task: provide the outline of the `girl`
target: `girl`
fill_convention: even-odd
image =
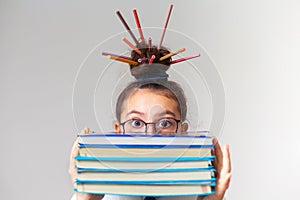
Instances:
[[[186,100],[183,92],[181,88],[177,83],[170,81],[145,81],[141,82],[134,82],[128,85],[124,91],[120,95],[117,102],[116,109],[117,121],[114,125],[114,129],[116,133],[136,132],[143,132],[147,134],[157,133],[161,134],[168,133],[182,133],[187,131],[188,125],[185,120],[187,110],[186,107]],[[217,177],[215,189],[215,194],[204,197],[195,197],[197,196],[184,197],[186,199],[222,200],[227,189],[228,188],[231,176],[230,157],[228,145],[224,145],[222,150],[217,140],[215,138],[215,149],[214,154],[216,157],[213,164],[217,171]],[[106,200],[139,200],[143,197],[128,197],[124,196],[100,195],[84,194],[78,193],[73,196],[72,200],[97,200],[101,199]],[[69,173],[73,182],[75,181],[76,173],[74,156],[77,156],[78,152],[77,141],[75,141],[71,154]],[[183,197],[163,197],[158,199],[183,199]],[[87,128],[82,131],[83,134],[87,134],[91,131]]]

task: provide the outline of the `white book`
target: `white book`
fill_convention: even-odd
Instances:
[[[193,146],[212,148],[213,144],[213,137],[207,136],[207,132],[199,132],[198,135],[195,133],[191,134],[171,135],[152,135],[130,134],[118,134],[114,133],[108,134],[96,134],[78,135],[79,139],[79,144],[84,145],[89,147],[96,146],[102,147],[109,146],[118,146],[122,147],[130,145],[135,145],[139,147],[143,147],[143,145],[153,145],[153,146],[157,145],[157,147],[162,146],[166,147],[167,146],[184,146],[182,147]]]

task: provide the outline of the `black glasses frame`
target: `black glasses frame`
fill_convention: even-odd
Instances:
[[[181,123],[181,120],[176,119],[171,117],[164,117],[166,118],[162,118],[155,122],[148,122],[148,123],[144,121],[139,119],[140,121],[144,123],[146,127],[145,128],[145,133],[147,133],[147,130],[148,124],[154,124],[154,125],[160,121],[160,120],[165,119],[173,119],[176,123],[176,129],[175,133],[177,133],[178,129],[178,124]],[[119,124],[122,126],[123,130],[123,134],[125,134],[125,124],[130,121],[135,120],[137,119],[130,119],[128,120],[127,120]],[[156,131],[156,126],[154,126],[155,134],[157,130]]]

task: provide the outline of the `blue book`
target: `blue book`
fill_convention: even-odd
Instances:
[[[79,139],[79,145],[89,146],[98,145],[99,147],[103,147],[116,146],[120,145],[124,147],[128,144],[131,149],[135,145],[140,148],[144,145],[150,145],[154,148],[157,148],[169,146],[174,146],[177,148],[181,146],[184,148],[189,147],[195,145],[199,147],[203,146],[203,147],[207,146],[209,147],[213,145],[213,137],[207,136],[204,134],[197,135],[195,134],[167,135],[153,135],[131,134],[120,134],[113,133],[109,134],[96,134],[78,135]]]
[[[182,185],[186,184],[191,185],[195,184],[198,185],[204,185],[215,186],[216,182],[216,178],[210,178],[212,179],[202,180],[188,180],[190,181],[182,180],[147,180],[141,181],[119,180],[82,180],[76,179],[76,183],[79,184],[85,183],[94,184],[118,184],[137,185],[143,185],[147,184],[156,185],[168,185],[172,184],[177,185]]]
[[[148,145],[141,145],[143,146],[134,145],[131,148],[127,147],[110,145],[110,148],[105,147],[101,147],[96,145],[92,146],[88,145],[79,147],[79,155],[83,156],[92,157],[107,157],[105,156],[114,157],[134,157],[132,158],[140,157],[138,158],[147,157],[205,157],[211,155],[211,150],[213,146],[205,147],[192,146],[180,147],[174,146],[162,147],[158,148],[156,144],[153,149],[154,146],[150,144]]]
[[[186,181],[205,180],[209,180],[213,177],[214,169],[210,167],[207,168],[183,169],[153,169],[153,171],[139,170],[134,170],[134,168],[130,170],[121,171],[120,169],[104,169],[106,170],[95,169],[91,170],[87,169],[78,169],[77,180],[92,180],[97,181],[95,180],[108,181],[134,181],[132,182],[139,181]]]
[[[205,168],[211,165],[211,161],[213,160],[213,156],[208,157],[204,157],[201,159],[198,158],[198,160],[192,159],[188,160],[187,158],[183,159],[177,159],[171,158],[173,159],[168,158],[167,160],[157,159],[157,157],[148,158],[140,159],[134,158],[130,158],[124,161],[124,157],[119,158],[115,157],[110,157],[106,160],[105,157],[90,157],[82,156],[78,155],[75,159],[76,159],[76,165],[78,168],[109,169],[124,169],[122,170],[130,169],[151,170],[155,169],[170,168],[184,169],[191,168]]]
[[[169,167],[161,168],[143,168],[145,169],[135,168],[133,165],[133,168],[125,169],[127,168],[93,168],[83,167],[85,168],[80,167],[76,167],[78,173],[83,172],[130,172],[134,173],[139,172],[184,172],[195,171],[199,171],[214,170],[212,166],[204,167],[185,168],[173,168]]]
[[[178,161],[180,162],[185,161],[211,161],[213,160],[215,156],[197,157],[110,157],[109,155],[101,157],[85,156],[80,156],[80,155],[74,158],[79,161],[82,160],[86,160],[103,161],[124,161],[129,162],[127,161],[134,162],[167,162]]]

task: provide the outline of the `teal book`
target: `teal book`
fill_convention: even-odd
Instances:
[[[135,183],[127,184],[109,183],[101,182],[103,183],[81,182],[77,182],[77,188],[74,190],[77,192],[93,194],[108,194],[112,195],[133,196],[145,196],[164,197],[169,196],[167,197],[174,196],[200,196],[209,195],[215,193],[213,188],[214,184],[203,184],[199,183],[189,184],[186,183],[182,184],[159,184]]]

